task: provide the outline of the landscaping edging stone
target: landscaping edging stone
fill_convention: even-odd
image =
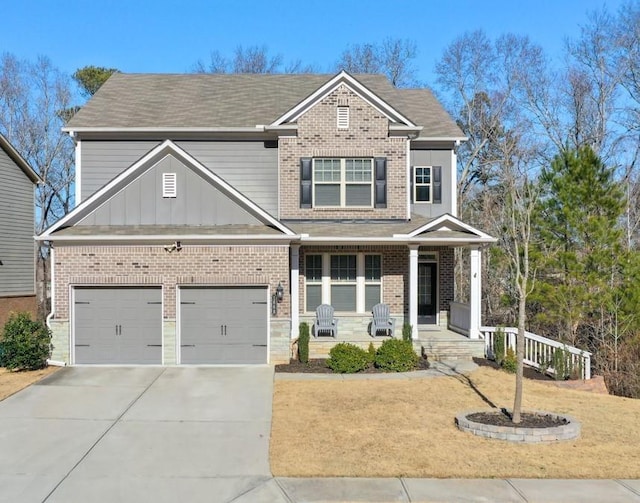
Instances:
[[[498,439],[512,442],[533,443],[542,443],[572,440],[580,437],[581,425],[576,419],[571,416],[541,411],[522,411],[534,414],[547,415],[566,420],[568,424],[547,428],[532,428],[513,426],[499,426],[489,425],[469,420],[468,416],[475,413],[484,412],[488,412],[485,410],[474,410],[464,412],[456,416],[455,423],[460,430],[468,432],[481,437]]]

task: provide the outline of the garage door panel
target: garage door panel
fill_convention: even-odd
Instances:
[[[75,363],[92,364],[162,364],[162,290],[158,288],[123,288],[76,288],[74,309],[75,329]]]
[[[215,288],[185,288],[181,289],[180,319],[181,363],[190,364],[241,363],[265,363],[267,359],[267,344],[268,308],[266,288],[235,287]]]

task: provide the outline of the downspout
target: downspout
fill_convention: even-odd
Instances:
[[[51,309],[50,313],[46,316],[46,324],[50,331],[51,329],[51,320],[55,314],[55,250],[51,244],[50,251],[50,259],[51,263],[50,274],[50,282],[51,304]],[[47,359],[47,365],[54,366],[66,366],[65,362]]]

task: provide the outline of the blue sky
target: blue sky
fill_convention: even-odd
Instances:
[[[533,41],[543,46],[550,57],[559,57],[565,38],[577,36],[588,12],[606,7],[611,11],[616,11],[622,0],[473,0],[393,0],[343,1],[325,0],[254,1],[178,0],[21,0],[3,2],[0,36],[0,52],[10,52],[20,58],[32,59],[41,54],[49,57],[56,66],[69,73],[85,65],[114,67],[126,72],[143,72],[178,73],[190,71],[197,59],[207,60],[210,51],[216,49],[229,56],[237,45],[267,45],[270,54],[282,54],[286,61],[299,60],[313,64],[321,71],[330,71],[341,53],[350,44],[372,42],[388,37],[414,40],[420,52],[416,61],[419,80],[427,84],[433,84],[432,71],[444,48],[459,34],[481,28],[492,37],[508,32],[529,35]]]

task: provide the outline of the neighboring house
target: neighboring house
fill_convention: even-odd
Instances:
[[[287,361],[301,321],[313,323],[316,306],[331,303],[340,321],[337,340],[366,339],[373,304],[388,303],[398,327],[411,322],[414,340],[431,330],[446,329],[454,293],[454,248],[470,248],[471,302],[462,316],[471,338],[478,338],[480,325],[480,247],[496,240],[456,218],[456,148],[464,135],[428,90],[395,90],[384,76],[338,74],[334,75],[160,75],[114,74],[64,128],[76,141],[76,208],[38,238],[53,243],[53,298],[50,325],[54,333],[54,359],[71,363],[138,364],[274,363]]]
[[[20,311],[30,312],[34,317],[37,313],[37,307],[35,285],[35,252],[34,239],[35,198],[34,187],[42,180],[4,136],[0,133],[0,333],[10,313]]]

